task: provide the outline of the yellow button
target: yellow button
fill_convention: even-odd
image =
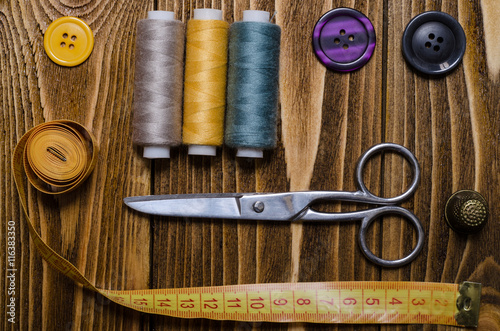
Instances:
[[[90,55],[93,49],[94,41],[92,30],[85,22],[78,18],[69,16],[59,18],[50,24],[44,35],[44,47],[47,54],[51,60],[60,65],[65,66],[75,66],[80,64],[86,60]]]

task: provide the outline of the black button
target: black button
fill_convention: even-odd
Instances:
[[[319,19],[314,28],[313,35],[313,45],[314,51],[319,60],[328,68],[338,71],[352,71],[358,69],[368,62],[373,53],[376,41],[374,27],[368,18],[363,14],[353,9],[347,8],[336,8],[326,13]]]
[[[420,14],[413,18],[407,26],[404,32],[402,41],[403,49],[403,54],[407,62],[415,69],[425,74],[434,75],[441,75],[447,73],[455,68],[462,61],[466,46],[466,39],[464,31],[460,24],[451,16],[443,12],[433,11],[429,11]]]

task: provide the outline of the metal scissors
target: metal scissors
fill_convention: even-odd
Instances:
[[[411,197],[417,188],[420,176],[420,171],[418,162],[413,154],[403,146],[392,143],[382,143],[369,148],[358,160],[355,175],[359,190],[354,192],[340,191],[312,191],[273,193],[222,193],[200,194],[154,195],[146,196],[128,197],[124,199],[124,203],[132,209],[145,213],[155,215],[180,217],[236,219],[263,221],[327,221],[340,222],[361,221],[358,240],[362,251],[367,258],[377,265],[388,267],[400,267],[412,261],[420,252],[424,243],[424,232],[420,221],[413,213],[406,209],[395,205]],[[374,155],[383,151],[391,151],[402,155],[409,162],[413,172],[413,179],[408,189],[399,196],[387,198],[376,196],[367,189],[363,179],[363,169],[368,160]],[[396,260],[385,260],[373,254],[366,242],[367,231],[371,223],[381,216],[387,214],[398,215],[406,219],[413,225],[417,232],[417,244],[408,256]],[[320,212],[312,209],[311,205],[321,201],[348,201],[375,205],[379,207],[364,210],[340,213]]]

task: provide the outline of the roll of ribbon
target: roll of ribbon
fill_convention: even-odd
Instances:
[[[45,123],[37,126],[26,133],[17,146],[15,156],[22,160],[27,177],[31,184],[40,191],[49,194],[59,194],[68,192],[74,189],[89,176],[97,161],[97,148],[94,138],[91,133],[78,123],[67,120],[59,120]]]

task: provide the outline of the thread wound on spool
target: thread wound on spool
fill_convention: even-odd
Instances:
[[[280,38],[281,30],[278,25],[260,22],[236,22],[231,25],[229,36],[229,57],[227,103],[225,141],[228,146],[236,148],[243,147],[247,148],[268,149],[276,147],[276,121],[278,101]]]
[[[186,44],[186,58],[184,88],[184,105],[183,142],[186,144],[218,146],[223,144],[224,128],[224,118],[226,99],[227,51],[229,25],[226,21],[213,20],[190,20],[187,25]]]
[[[183,93],[182,86],[184,63],[184,24],[179,21],[154,20],[145,19],[138,22],[136,48],[135,77],[133,130],[133,143],[142,146],[176,146],[182,142],[182,99]]]

